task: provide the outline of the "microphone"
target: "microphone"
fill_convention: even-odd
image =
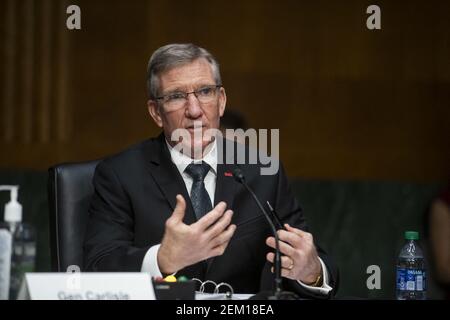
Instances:
[[[281,262],[281,253],[279,247],[279,239],[276,228],[271,218],[264,208],[256,195],[246,182],[244,174],[240,168],[236,167],[233,171],[233,176],[237,182],[243,185],[244,187],[250,194],[265,217],[270,227],[275,239],[276,248],[275,253],[275,259],[274,263],[275,273],[274,281],[275,285],[275,292],[274,296],[268,298],[278,300],[281,298],[282,292]]]
[[[276,225],[278,229],[281,229],[286,230],[286,229],[283,225],[277,213],[273,207],[271,205],[269,201],[266,201],[267,205],[272,215]]]

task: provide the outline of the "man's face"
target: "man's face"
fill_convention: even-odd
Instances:
[[[225,110],[226,98],[225,90],[222,87],[216,90],[215,98],[210,102],[206,103],[201,103],[194,94],[189,94],[185,102],[182,107],[176,110],[172,110],[161,100],[157,101],[151,100],[148,101],[148,109],[150,114],[157,125],[163,129],[166,139],[173,146],[179,142],[171,140],[172,132],[177,129],[186,129],[190,137],[190,145],[191,151],[201,148],[202,151],[211,141],[210,136],[205,135],[205,130],[219,128],[220,120]],[[163,73],[159,77],[159,96],[164,96],[170,93],[177,92],[191,92],[206,86],[216,85],[211,65],[205,59],[201,58],[192,62],[169,70]],[[195,130],[194,123],[196,124]]]

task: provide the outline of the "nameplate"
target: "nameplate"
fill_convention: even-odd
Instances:
[[[143,273],[27,273],[25,276],[26,285],[24,289],[27,291],[22,298],[34,300],[155,300],[155,294],[149,274]]]

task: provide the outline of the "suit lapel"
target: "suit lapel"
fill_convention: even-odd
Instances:
[[[185,224],[193,224],[196,220],[193,208],[184,182],[178,170],[171,159],[169,151],[166,145],[164,137],[162,133],[158,138],[156,144],[158,145],[152,151],[148,150],[147,155],[150,160],[149,167],[149,172],[164,195],[172,210],[174,210],[176,205],[176,195],[181,194],[184,198],[186,202],[186,212],[184,220]]]
[[[228,210],[233,208],[235,192],[238,186],[232,175],[234,166],[226,164],[218,164],[217,168],[217,172],[216,187],[214,199],[214,206],[218,204],[221,200],[222,201],[226,202]]]
[[[219,142],[217,145],[218,155],[217,176],[216,183],[216,187],[214,199],[214,206],[223,200],[227,205],[227,209],[233,209],[235,193],[240,187],[238,183],[234,180],[233,173],[235,166],[235,159],[227,157],[225,145],[226,141],[224,138],[221,145]],[[207,266],[206,273],[210,270],[215,258],[207,259]],[[233,216],[232,221],[235,220],[236,216]]]
[[[214,199],[214,206],[221,201],[227,202],[227,208],[233,208],[234,197],[238,186],[238,183],[234,180],[233,173],[235,166],[235,160],[233,155],[227,155],[226,150],[226,142],[230,143],[230,141],[223,139],[219,142],[218,140],[217,147],[218,159],[217,172],[216,187]]]

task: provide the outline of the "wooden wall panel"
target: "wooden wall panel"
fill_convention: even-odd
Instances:
[[[17,8],[15,0],[9,0],[3,3],[2,12],[4,12],[2,35],[2,41],[1,41],[3,57],[3,63],[1,64],[2,84],[3,91],[2,92],[1,108],[2,114],[2,142],[7,143],[12,142],[14,129],[14,106],[13,106],[16,81],[16,71],[15,69],[16,53],[17,30],[16,23]]]
[[[370,31],[365,28],[366,10],[371,1],[300,1],[294,0],[198,1],[105,1],[76,1],[82,12],[82,30],[70,31],[65,28],[67,1],[46,0],[7,1],[1,2],[2,28],[1,103],[2,131],[0,166],[44,169],[57,162],[85,160],[104,156],[157,133],[158,129],[147,115],[145,104],[145,70],[149,56],[159,46],[172,42],[194,42],[212,51],[219,60],[228,97],[228,108],[241,110],[255,128],[279,128],[281,135],[281,155],[290,176],[332,178],[429,180],[444,180],[450,176],[450,108],[450,21],[450,1],[377,1],[382,11],[382,31]]]

